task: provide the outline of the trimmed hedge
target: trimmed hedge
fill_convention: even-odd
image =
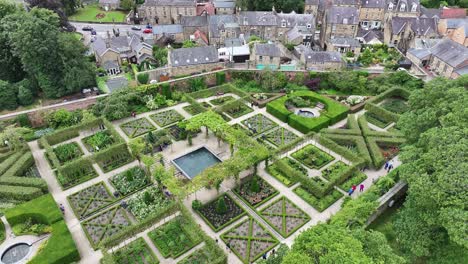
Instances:
[[[318,132],[318,131],[331,125],[330,120],[328,117],[322,115],[316,118],[308,118],[293,114],[289,116],[289,120],[288,123],[290,126],[303,133],[307,133],[311,131]]]
[[[390,111],[387,110],[375,104],[369,103],[367,104],[366,104],[365,108],[368,112],[373,114],[379,117],[383,120],[390,123],[391,122],[397,122],[399,118],[399,115]]]
[[[122,143],[113,146],[105,150],[94,155],[93,159],[99,166],[104,172],[108,172],[131,162],[133,159],[127,147],[126,143]]]
[[[0,175],[2,175],[9,170],[9,168],[13,166],[23,155],[24,154],[24,150],[23,150],[15,153],[9,157],[0,164]]]
[[[33,216],[42,222],[50,225],[59,221],[63,219],[63,216],[51,194],[47,194],[42,196],[38,198],[22,204],[10,209],[6,210],[5,215],[10,225],[12,226],[23,223],[24,221]]]
[[[1,177],[11,177],[17,175],[21,175],[29,168],[34,164],[34,160],[33,156],[31,152],[25,152],[14,164],[14,165],[9,168]]]
[[[67,189],[98,176],[97,172],[95,171],[91,161],[89,158],[82,158],[75,161],[71,162],[64,166],[58,168],[57,173],[57,177],[59,182],[63,189]]]
[[[9,152],[1,153],[0,154],[0,163],[7,159],[12,155],[15,153],[11,151],[7,151]]]
[[[335,146],[325,146],[327,147],[354,163],[364,160],[368,166],[372,161],[364,139],[360,136],[347,135],[331,134],[326,134],[325,137],[334,141],[339,145],[338,151],[335,151]],[[342,146],[338,143],[347,144],[351,144],[355,145],[359,154],[358,158],[356,154]],[[341,148],[345,149],[344,153],[339,153],[342,151]],[[352,159],[348,159],[349,156]],[[351,152],[352,154],[347,153]],[[327,144],[328,142],[324,143]]]
[[[380,168],[385,162],[385,158],[382,153],[380,148],[377,143],[382,143],[392,145],[399,145],[404,143],[406,139],[402,138],[389,138],[379,137],[381,138],[375,137],[366,137],[365,139],[367,143],[369,149],[370,155],[376,168]]]
[[[4,185],[0,185],[0,199],[11,199],[21,201],[28,201],[43,195],[43,193],[41,189],[33,187],[22,186]]]
[[[286,123],[288,122],[288,117],[292,114],[284,105],[288,98],[288,96],[283,96],[271,102],[266,105],[267,112],[271,114],[280,120]]]
[[[48,192],[48,188],[47,184],[44,180],[40,178],[22,177],[11,176],[7,177],[4,176],[0,177],[0,185],[21,186],[38,188],[44,193]]]
[[[62,129],[59,130],[51,134],[47,135],[46,135],[42,138],[44,139],[40,146],[46,147],[43,143],[46,142],[51,146],[58,144],[65,141],[73,138],[78,137],[81,130],[88,129],[93,127],[97,127],[101,124],[103,124],[103,118],[98,118],[96,119],[86,123],[81,123],[77,125]]]

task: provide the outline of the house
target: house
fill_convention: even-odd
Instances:
[[[209,45],[209,41],[207,36],[203,31],[199,30],[198,30],[194,32],[193,35],[190,36],[190,40],[196,43],[198,47],[199,46],[205,46]]]
[[[212,2],[206,2],[202,3],[197,3],[196,10],[196,16],[202,16],[215,15],[215,8]]]
[[[236,10],[236,4],[234,0],[215,0],[213,3],[213,4],[215,8],[215,13],[219,15],[234,14]]]
[[[278,19],[276,12],[250,11],[242,11],[237,16],[240,27],[241,32],[245,34],[250,36],[254,35],[259,37],[265,40],[276,40],[276,37],[279,36],[277,29],[279,24]]]
[[[183,27],[181,25],[175,24],[173,25],[157,25],[153,27],[153,29],[154,43],[157,44],[161,45],[162,44],[166,45],[173,42],[177,42],[181,43],[185,40],[184,35]]]
[[[281,51],[279,47],[275,44],[263,44],[257,43],[254,47],[250,56],[250,59],[254,64],[257,69],[265,69],[263,68],[277,69],[280,67],[281,59]]]
[[[356,36],[359,22],[359,10],[357,7],[349,6],[333,6],[325,12],[325,15],[323,19],[322,26],[320,34],[320,45],[327,51],[327,44],[331,39],[339,37],[344,38],[353,38]]]
[[[337,37],[328,41],[327,50],[328,51],[333,51],[341,53],[346,53],[351,52],[357,56],[360,54],[361,46],[361,44],[358,39],[354,38],[341,37]]]
[[[358,40],[363,44],[370,45],[383,44],[383,32],[380,30],[375,30],[377,29],[371,30],[367,30],[360,28],[358,31],[356,38]]]
[[[441,76],[449,78],[455,78],[465,73],[467,69],[468,65],[468,48],[460,44],[449,39],[445,39],[430,49],[431,56],[432,58],[430,64],[431,70]]]
[[[293,52],[296,56],[300,58],[300,60],[304,65],[306,70],[324,71],[327,70],[338,70],[344,67],[345,64],[340,53],[332,51],[314,51],[307,47],[303,45],[298,45],[300,46],[296,46]]]
[[[98,5],[99,3],[99,7],[106,11],[113,10],[115,10],[119,8],[120,6],[120,0],[99,0]]]
[[[443,36],[445,36],[462,45],[468,48],[468,18],[456,18],[454,19],[440,19],[438,26],[438,32]]]
[[[106,39],[99,36],[98,35],[92,45],[97,65],[104,68],[110,75],[121,73],[121,67],[125,62],[130,63],[140,63],[148,58],[152,58],[152,46],[142,41],[140,37],[136,35],[111,36],[108,32]]]
[[[182,75],[193,74],[202,72],[206,71],[210,71],[216,68],[224,67],[224,63],[220,62],[218,55],[218,50],[213,46],[207,46],[203,47],[185,48],[175,49],[169,48],[168,53],[168,67],[173,76]]]
[[[385,4],[386,6],[385,0],[361,0],[361,4],[359,12],[359,19],[361,27],[365,29],[380,29],[383,25],[385,18]]]
[[[304,13],[307,14],[311,14],[315,17],[317,18],[318,13],[318,9],[320,2],[320,0],[305,0]]]
[[[421,12],[421,8],[420,1],[418,0],[387,0],[385,19],[387,23],[389,21],[394,17],[419,17]]]
[[[420,17],[423,18],[434,18],[438,20],[440,19],[441,11],[440,9],[432,8],[426,8],[422,6],[421,7],[421,12]]]
[[[250,57],[250,48],[248,44],[246,44],[244,39],[242,38],[236,38],[232,39],[226,39],[224,45],[224,47],[218,49],[219,58],[222,60],[227,61],[233,61],[236,63],[240,63],[248,61]]]
[[[462,18],[466,18],[467,15],[466,10],[465,8],[454,8],[442,7],[440,11],[440,19],[447,19]]]
[[[197,12],[196,7],[196,0],[147,0],[137,9],[140,16],[145,22],[153,24],[173,24],[180,23],[181,17],[186,16],[195,16]]]
[[[196,31],[200,31],[206,33],[204,34],[208,34],[208,16],[202,15],[204,16],[185,16],[181,18],[181,24],[183,28],[183,34],[185,39],[190,39],[192,35],[193,36]]]
[[[237,24],[237,19],[235,15],[216,15],[208,17],[208,33],[209,43],[218,47],[223,46],[225,39],[232,38],[237,38],[241,33],[240,27],[238,23]]]
[[[410,48],[414,47],[416,39],[428,39],[437,38],[439,35],[437,31],[437,20],[433,18],[425,18],[403,17],[393,17],[390,23],[385,25],[386,27],[384,31],[384,42],[392,46],[398,47],[401,51],[406,52]]]

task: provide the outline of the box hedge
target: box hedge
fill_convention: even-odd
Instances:
[[[20,150],[22,151],[19,151],[10,156],[0,164],[0,175],[2,175],[9,170],[9,168],[13,166],[23,155],[24,154],[24,150]]]
[[[49,225],[57,222],[63,219],[63,216],[51,194],[47,194],[40,197],[7,210],[5,213],[5,215],[10,225],[12,226],[23,223],[24,221],[28,219],[28,215],[36,215],[41,222]]]
[[[26,152],[4,173],[1,177],[6,177],[19,176],[21,175],[34,164],[34,160],[33,156],[31,152]]]
[[[23,177],[11,176],[7,177],[3,176],[1,177],[0,178],[0,185],[21,186],[29,187],[33,187],[41,189],[41,191],[45,193],[48,191],[48,187],[46,182],[42,179],[41,178]]]
[[[21,201],[28,201],[43,195],[43,193],[41,189],[33,187],[22,186],[6,185],[0,185],[0,199],[7,199]]]

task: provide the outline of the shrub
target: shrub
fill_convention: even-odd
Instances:
[[[201,201],[199,200],[193,200],[192,203],[192,209],[196,210],[196,211],[201,209],[203,205]]]
[[[9,199],[21,201],[28,201],[38,197],[42,195],[43,193],[41,189],[33,187],[19,186],[15,186],[11,185],[7,186],[3,184],[0,188],[0,199]]]
[[[19,177],[13,176],[7,177],[4,176],[0,177],[0,185],[18,186],[22,186],[38,188],[42,190],[42,192],[46,193],[48,191],[48,187],[46,182],[42,179],[41,178],[23,177]]]
[[[292,113],[286,108],[284,104],[288,98],[286,97],[288,96],[284,96],[274,101],[267,104],[267,112],[271,114],[280,120],[286,123],[288,122],[288,118]]]
[[[21,114],[16,117],[16,120],[21,127],[31,127],[31,123],[29,119],[29,116],[26,114]]]
[[[217,202],[216,211],[219,214],[225,214],[227,212],[227,208],[224,197],[223,195],[222,198],[221,196]]]
[[[149,74],[147,73],[141,73],[137,75],[137,79],[140,84],[148,84],[149,78]]]
[[[165,83],[161,85],[161,92],[164,97],[165,95],[165,98],[169,100],[172,99],[173,95],[172,97],[172,91],[170,85],[171,84]]]
[[[216,75],[216,85],[221,85],[225,83],[226,79],[226,73],[224,72],[217,72]]]
[[[253,176],[253,177],[250,187],[252,192],[256,193],[260,192],[260,187],[258,181],[257,176]]]

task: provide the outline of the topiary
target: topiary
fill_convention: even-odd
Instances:
[[[257,176],[254,176],[251,182],[250,189],[252,192],[256,193],[260,192],[260,188],[257,178]]]
[[[227,207],[226,205],[224,196],[223,196],[219,198],[217,202],[216,211],[219,214],[225,214],[227,211]]]
[[[147,191],[146,191],[143,196],[144,203],[148,205],[152,203],[153,202],[153,198],[151,194]]]

